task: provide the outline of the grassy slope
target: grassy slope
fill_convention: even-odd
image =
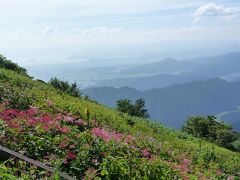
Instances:
[[[49,85],[35,81],[27,77],[19,75],[11,71],[0,69],[0,85],[9,84],[15,88],[25,92],[30,96],[34,97],[33,105],[38,107],[43,111],[47,112],[60,111],[66,111],[79,116],[83,119],[87,119],[85,112],[86,108],[88,108],[92,118],[96,117],[98,123],[102,126],[107,126],[119,132],[126,134],[130,134],[136,137],[139,142],[140,143],[148,145],[151,138],[156,139],[156,145],[161,144],[161,150],[155,154],[163,161],[169,159],[166,157],[171,156],[171,160],[175,162],[180,162],[182,157],[186,157],[192,161],[194,171],[193,169],[194,178],[199,176],[200,172],[210,177],[214,170],[219,169],[223,172],[229,175],[237,175],[240,168],[240,155],[215,145],[198,139],[193,137],[164,127],[158,124],[153,123],[143,119],[128,116],[115,111],[103,106],[81,99],[68,96],[55,89]],[[54,108],[50,108],[46,106],[46,100],[50,100],[53,102]],[[209,154],[214,154],[217,159],[208,161]],[[129,120],[134,121],[135,125],[132,127],[127,123]],[[207,163],[210,167],[205,167]],[[171,155],[164,155],[168,153]]]

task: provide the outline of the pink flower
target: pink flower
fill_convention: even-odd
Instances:
[[[51,116],[47,115],[44,116],[40,118],[42,119],[40,121],[43,123],[47,123],[52,120]]]
[[[188,167],[191,163],[191,161],[185,158],[186,159],[184,159],[182,164]]]
[[[27,116],[33,116],[37,114],[39,110],[38,109],[37,107],[31,107],[30,109],[25,112],[29,115]]]
[[[64,128],[60,128],[60,132],[64,133],[65,134],[69,132],[70,132],[70,128],[66,126],[62,127]]]
[[[55,118],[56,121],[62,120],[63,118],[61,114],[58,114]]]
[[[70,151],[67,153],[67,158],[71,160],[75,160],[77,158],[76,154]]]
[[[142,156],[146,158],[150,158],[151,156],[151,154],[148,149],[144,149],[143,151],[142,149]]]
[[[92,129],[92,134],[99,138],[100,138],[107,142],[111,140],[114,140],[118,142],[123,141],[124,137],[123,134],[115,132],[110,132],[102,128],[97,128],[97,127]],[[132,137],[134,136],[128,135],[125,139],[125,143],[127,143],[132,142],[134,138]]]
[[[17,129],[20,129],[20,125],[16,122],[10,122],[8,125],[9,127]]]
[[[111,139],[111,135],[106,131],[104,129],[98,128],[93,128],[92,131],[93,134],[98,137],[103,139],[105,141],[109,141]]]
[[[113,138],[118,142],[119,142],[123,139],[123,135],[119,133],[115,133],[117,134],[113,134]]]
[[[186,173],[190,171],[189,167],[191,163],[191,161],[185,158],[185,160],[184,158],[181,165],[177,165],[176,168],[180,170],[181,172]]]
[[[64,120],[67,122],[71,123],[75,123],[74,122],[75,119],[69,116],[64,116]]]
[[[59,146],[61,148],[59,149],[64,149],[69,145],[67,143],[63,141],[64,142],[61,142]]]
[[[79,126],[83,125],[85,123],[80,119],[76,121],[75,120],[75,124]]]
[[[27,125],[32,126],[34,126],[36,123],[37,122],[33,119],[35,118],[31,118],[27,120]]]
[[[44,125],[41,127],[45,130],[43,131],[48,131],[50,129],[48,125]]]

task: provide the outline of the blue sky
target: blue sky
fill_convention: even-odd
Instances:
[[[10,58],[19,63],[29,65],[34,64],[59,63],[73,61],[72,57],[80,61],[96,57],[111,57],[140,56],[146,54],[158,54],[165,56],[198,56],[199,54],[208,55],[233,51],[240,51],[238,47],[240,43],[240,0],[191,0],[99,0],[33,0],[0,0],[0,53]]]

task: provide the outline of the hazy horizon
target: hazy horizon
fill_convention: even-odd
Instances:
[[[95,59],[127,57],[137,57],[147,55],[157,55],[162,58],[168,57],[179,58],[189,58],[201,56],[209,56],[234,52],[240,52],[240,2],[235,0],[217,0],[213,1],[205,0],[184,0],[180,3],[176,0],[124,0],[120,1],[114,0],[104,0],[100,1],[96,0],[83,1],[65,0],[54,0],[50,1],[38,0],[34,1],[26,0],[21,1],[13,0],[4,1],[0,0],[1,15],[0,18],[0,53],[18,63],[25,66],[37,64],[53,64],[85,61],[91,59]]]

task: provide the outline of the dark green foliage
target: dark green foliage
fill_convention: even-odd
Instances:
[[[231,149],[233,147],[229,144],[235,140],[236,140],[236,136],[234,132],[232,131],[232,127],[229,125],[225,123],[216,120],[216,117],[212,116],[203,117],[199,116],[195,116],[189,118],[186,123],[183,127],[183,131],[190,134],[194,135],[196,137],[203,138],[209,140],[218,144],[218,145],[226,147]]]
[[[144,108],[145,106],[145,100],[141,99],[136,100],[135,103],[132,103],[131,100],[127,99],[121,99],[117,101],[117,110],[121,112],[126,113],[132,116],[147,118],[149,117],[148,112],[148,110]]]
[[[70,84],[70,83],[66,81],[62,81],[58,79],[55,77],[56,78],[51,78],[50,82],[49,83],[54,87],[72,96],[77,97],[81,97],[81,93],[78,87],[77,86],[76,82],[72,84]]]
[[[14,63],[10,60],[9,60],[5,57],[1,55],[0,56],[0,68],[3,68],[14,71],[20,74],[24,75],[28,75],[27,72],[28,71],[24,68],[19,66],[15,63]]]

